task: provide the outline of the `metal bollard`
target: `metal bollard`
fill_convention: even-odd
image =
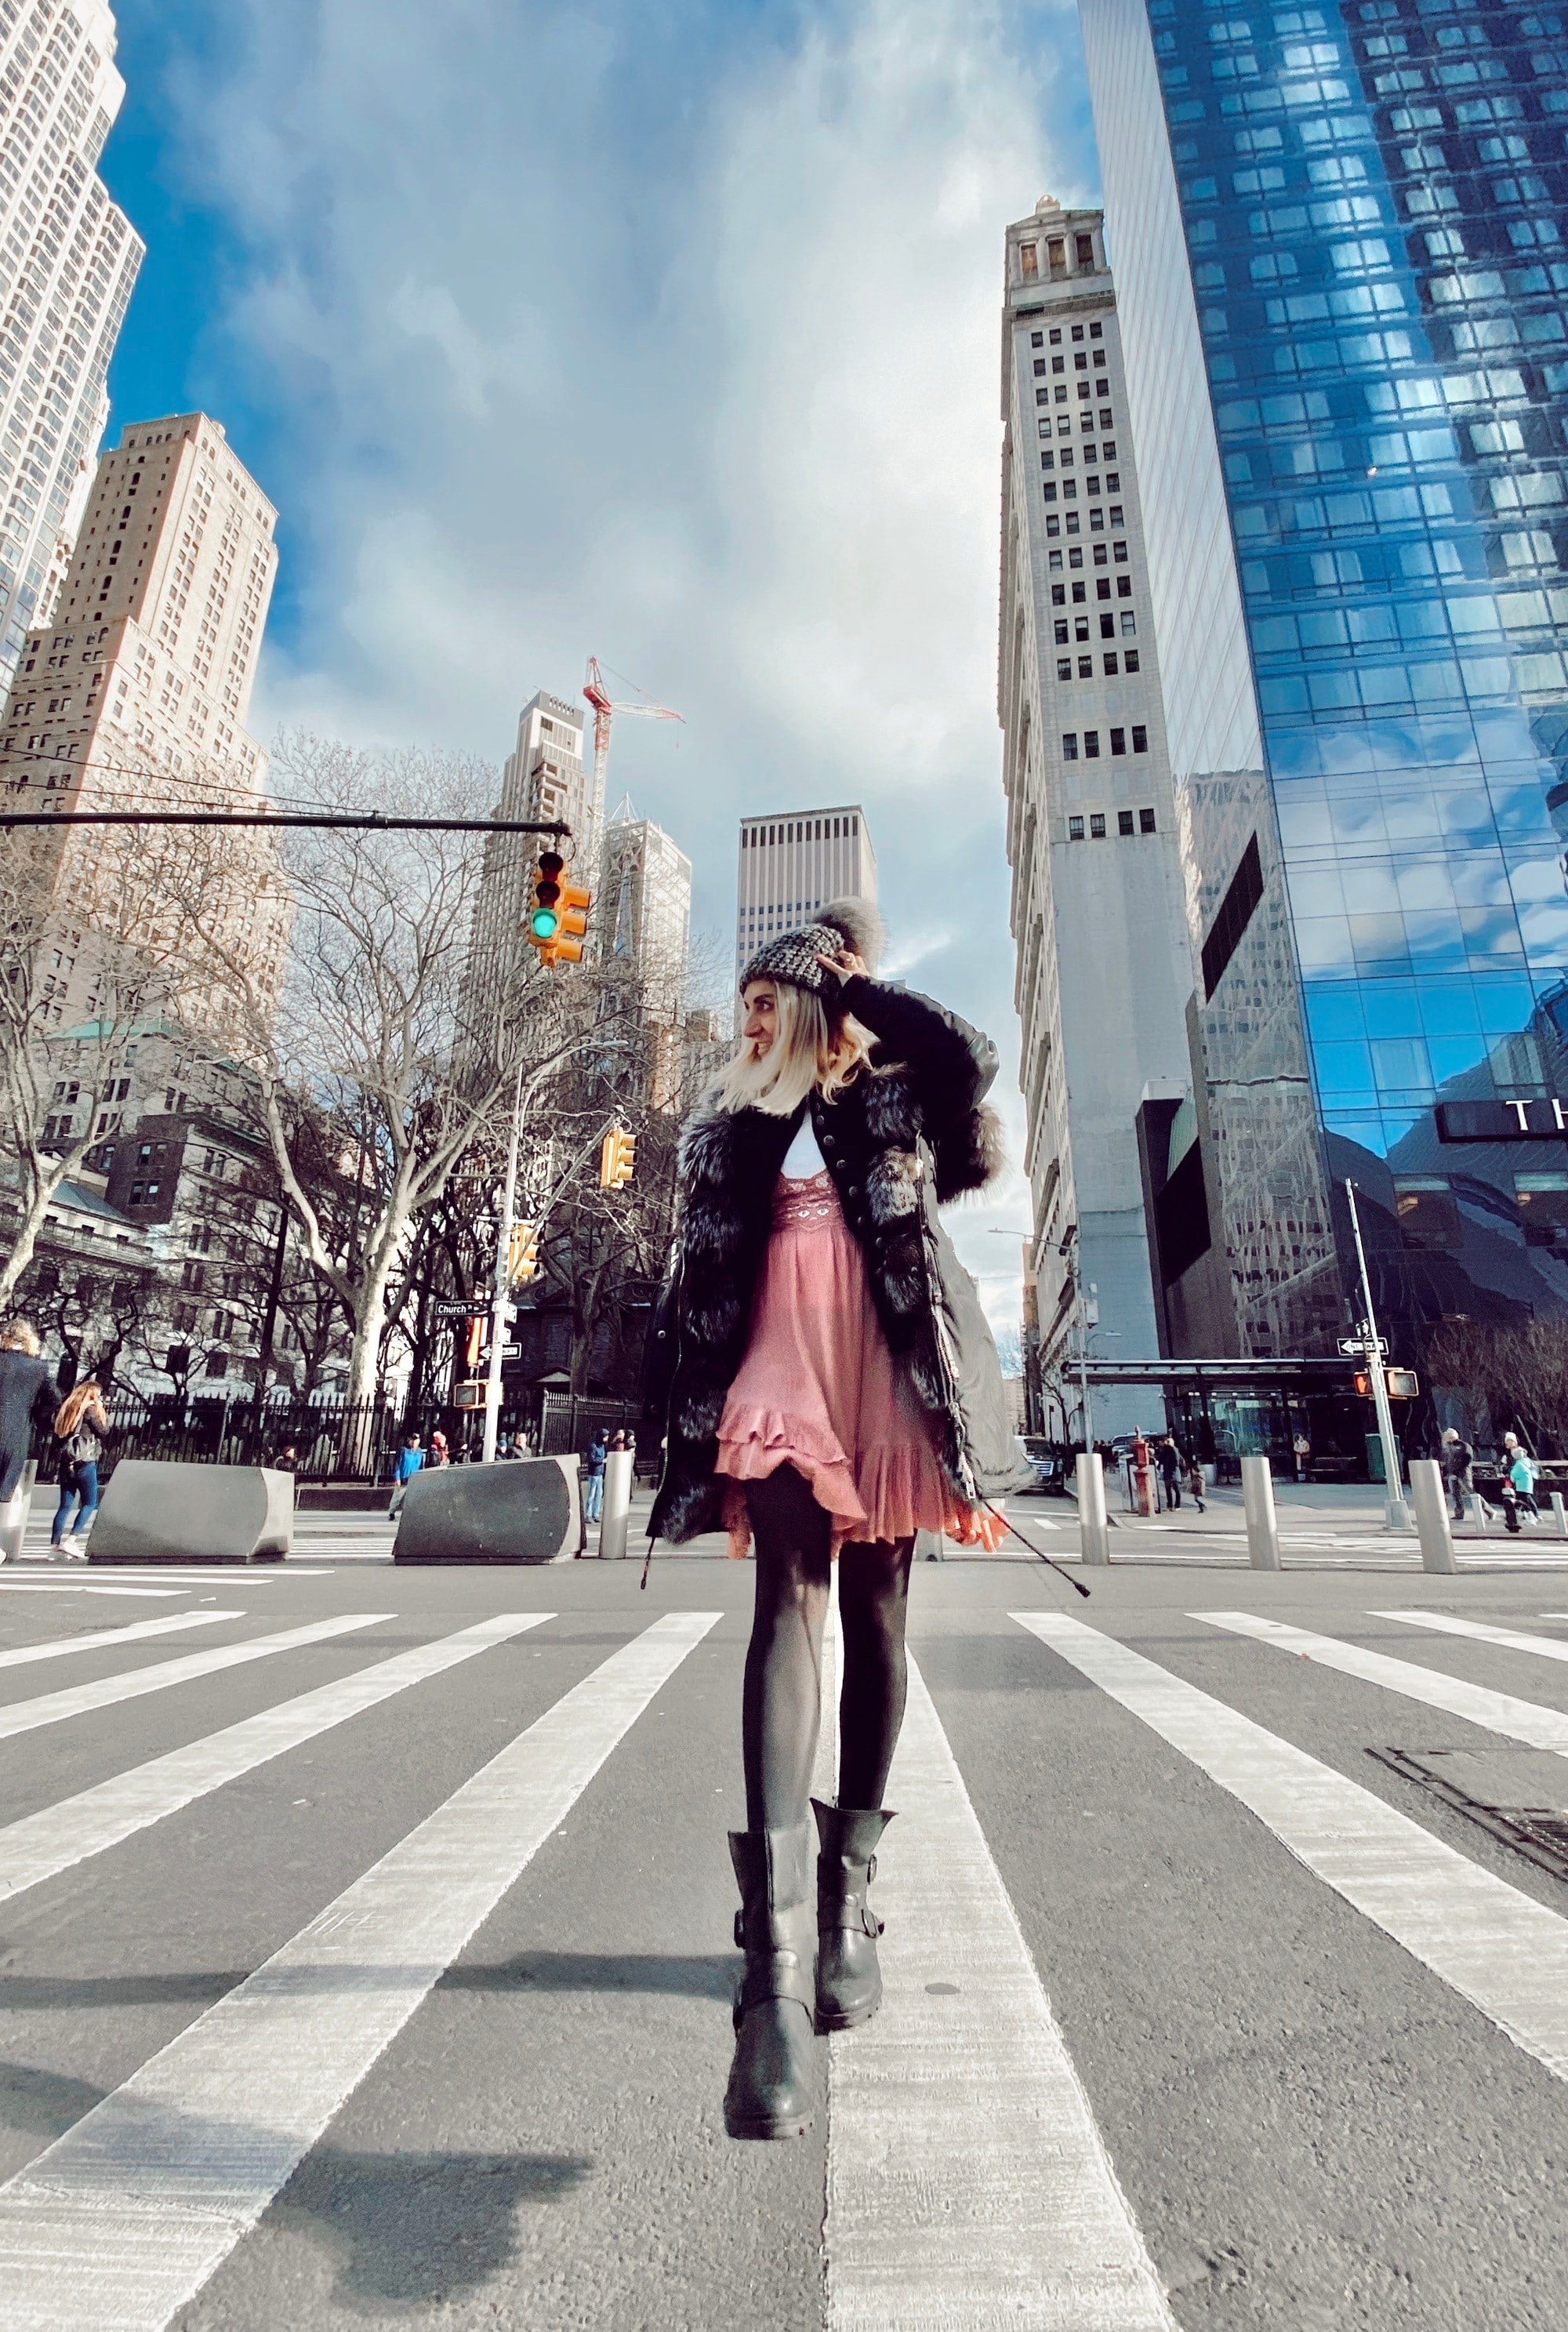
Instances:
[[[1568,1509],[1562,1493],[1554,1491],[1550,1493],[1550,1505],[1555,1533],[1560,1538],[1568,1538]]]
[[[607,1452],[598,1552],[599,1559],[624,1559],[626,1553],[627,1531],[635,1453],[623,1449]]]
[[[1240,1459],[1246,1523],[1250,1564],[1255,1569],[1278,1571],[1281,1567],[1276,1515],[1269,1459],[1263,1455],[1248,1455]]]
[[[1439,1461],[1431,1458],[1412,1458],[1409,1462],[1410,1486],[1424,1572],[1453,1576],[1458,1571],[1443,1477]]]
[[[1077,1504],[1082,1560],[1085,1565],[1108,1566],[1110,1560],[1104,1472],[1101,1458],[1096,1450],[1078,1454],[1076,1460]]]

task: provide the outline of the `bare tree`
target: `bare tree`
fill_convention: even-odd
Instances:
[[[445,829],[404,833],[353,828],[303,833],[289,846],[285,864],[295,907],[293,946],[275,1017],[217,928],[204,936],[247,1024],[247,1050],[257,1064],[261,1113],[305,1257],[339,1299],[352,1325],[348,1395],[356,1405],[373,1399],[415,1233],[475,1149],[501,1155],[513,1105],[526,1125],[539,1113],[551,1079],[592,1024],[592,990],[580,974],[543,971],[520,936],[476,980],[467,959],[483,855],[477,836]],[[334,809],[472,818],[487,815],[495,789],[494,771],[481,762],[437,751],[366,752],[298,734],[280,740],[272,769],[290,792]],[[330,1164],[331,1205],[322,1201],[322,1150]]]
[[[1462,1391],[1475,1408],[1485,1411],[1497,1438],[1506,1429],[1517,1430],[1537,1454],[1556,1455],[1568,1444],[1568,1322],[1540,1315],[1511,1324],[1489,1325],[1461,1317],[1445,1320],[1432,1330],[1427,1341],[1426,1365],[1435,1381]]]
[[[194,1006],[214,1025],[214,996],[207,974],[202,925],[221,920],[221,901],[239,888],[253,903],[267,880],[252,836],[244,845],[204,830],[127,827],[13,838],[0,861],[0,1173],[12,1188],[15,1214],[9,1251],[0,1262],[0,1310],[8,1305],[33,1257],[51,1203],[104,1133],[103,1119],[139,1035],[153,1021],[186,1018]]]

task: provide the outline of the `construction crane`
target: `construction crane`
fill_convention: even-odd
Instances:
[[[606,798],[606,776],[613,716],[622,713],[684,722],[684,716],[670,708],[654,702],[640,689],[635,700],[611,701],[598,659],[589,656],[583,694],[595,717],[593,776],[591,792],[592,847],[595,865],[602,832]]]

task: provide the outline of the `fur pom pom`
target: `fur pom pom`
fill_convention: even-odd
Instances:
[[[884,938],[882,922],[875,904],[863,898],[851,896],[836,899],[821,910],[815,920],[842,934],[849,950],[862,958],[871,974],[875,975],[881,955]]]

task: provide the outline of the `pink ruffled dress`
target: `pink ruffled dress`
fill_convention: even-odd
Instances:
[[[892,1354],[875,1309],[859,1244],[844,1219],[830,1175],[825,1171],[805,1179],[779,1178],[770,1235],[755,1300],[750,1343],[719,1422],[716,1473],[728,1478],[723,1509],[733,1555],[744,1556],[751,1540],[743,1486],[790,1463],[808,1481],[815,1499],[832,1518],[834,1554],[843,1543],[893,1542],[924,1529],[944,1534],[961,1544],[996,1546],[1006,1526],[983,1509],[973,1509],[950,1487],[940,1466],[926,1418]]]

